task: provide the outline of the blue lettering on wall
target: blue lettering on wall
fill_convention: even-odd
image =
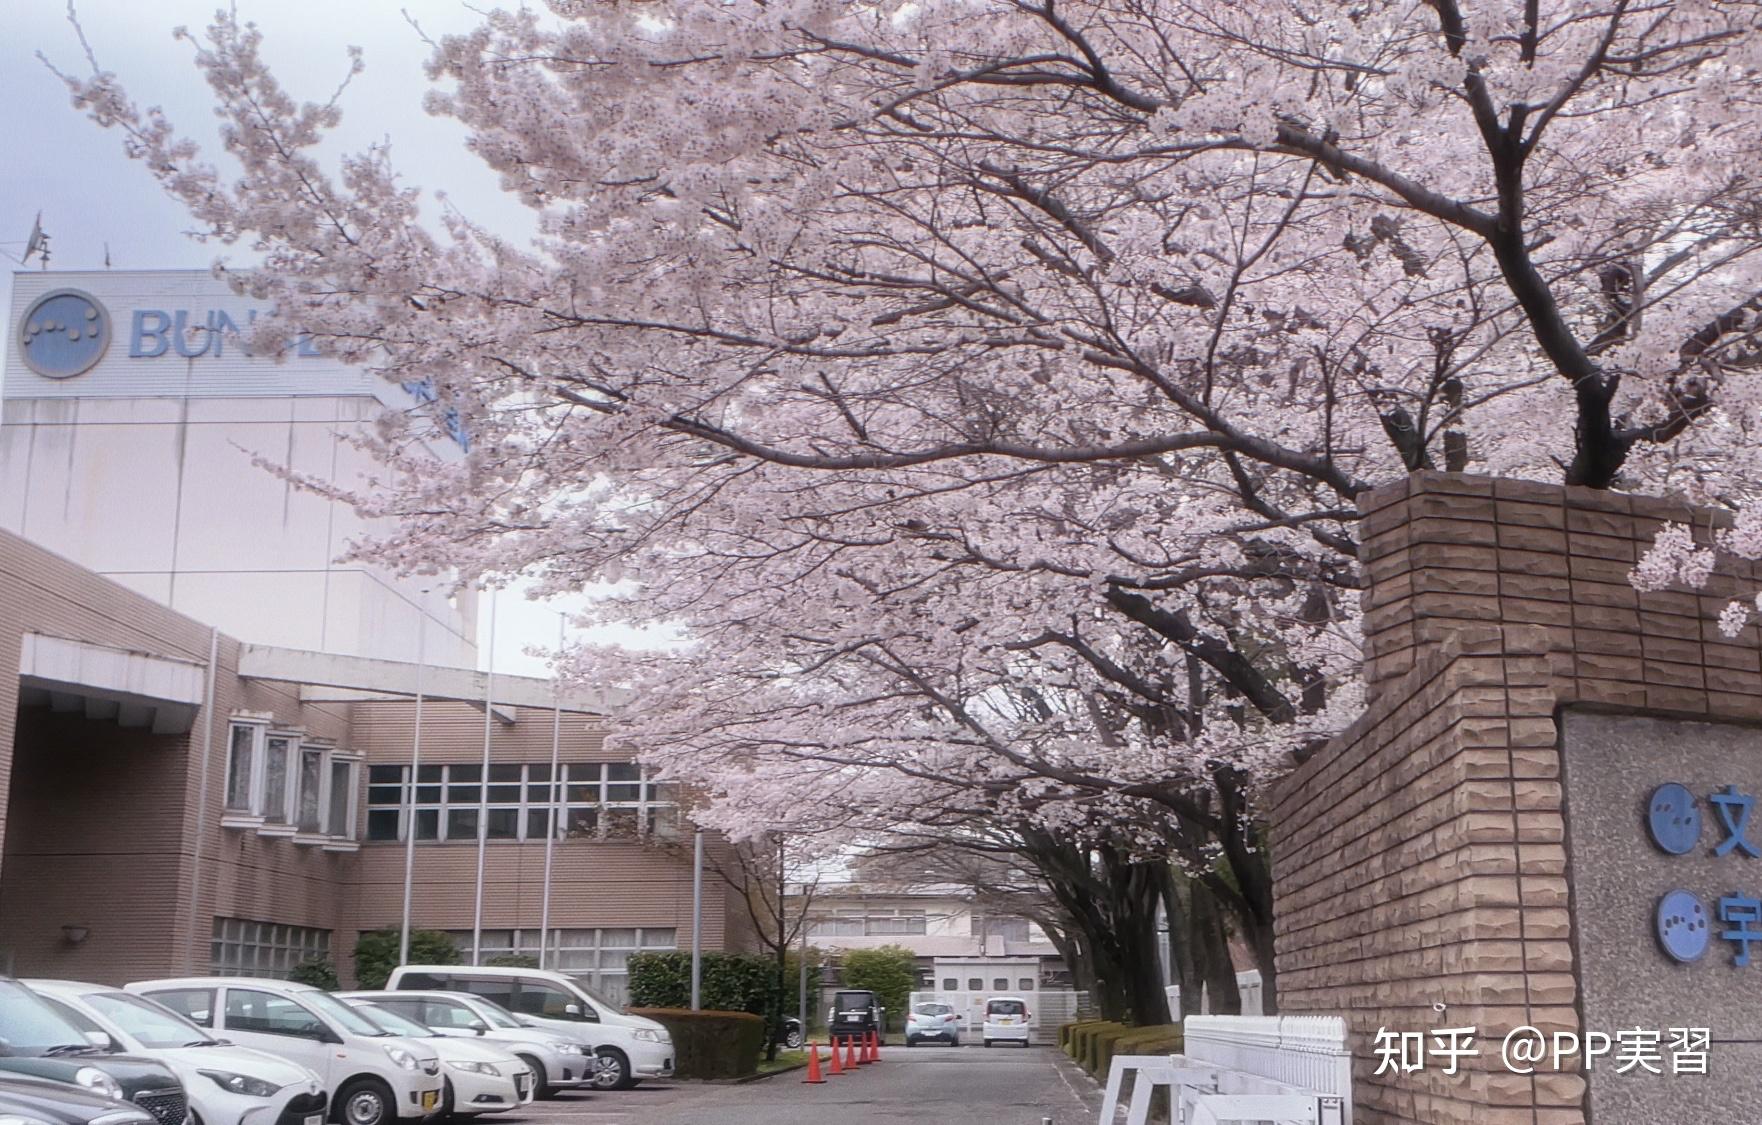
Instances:
[[[162,310],[141,309],[133,312],[129,351],[130,358],[155,357],[165,354],[168,347],[167,330],[171,327],[172,318]],[[149,328],[148,318],[154,318],[157,322]]]
[[[188,310],[180,310],[175,314],[172,341],[178,355],[187,358],[194,358],[207,353],[212,339],[212,334],[206,322],[191,328]]]
[[[1715,849],[1714,854],[1719,857],[1726,855],[1738,848],[1752,858],[1762,856],[1762,852],[1746,838],[1746,830],[1755,800],[1754,796],[1738,792],[1734,785],[1727,785],[1722,791],[1711,795],[1709,799],[1714,805],[1727,836]]]

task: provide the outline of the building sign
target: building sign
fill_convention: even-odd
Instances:
[[[1750,964],[1750,945],[1762,941],[1762,900],[1741,890],[1719,896],[1711,911],[1694,892],[1676,887],[1658,899],[1654,922],[1661,949],[1673,960],[1684,963],[1697,961],[1707,953],[1714,937],[1733,945],[1731,965],[1742,969]],[[1697,799],[1686,786],[1673,782],[1659,785],[1652,793],[1647,805],[1646,828],[1655,846],[1667,855],[1685,856],[1701,842],[1703,821]],[[1728,784],[1705,796],[1718,824],[1718,841],[1709,853],[1716,858],[1739,856],[1752,859],[1762,856],[1762,850],[1749,839],[1749,824],[1756,798]]]
[[[189,310],[135,309],[132,315],[128,354],[130,358],[157,358],[171,353],[188,359],[204,356],[223,357],[228,347],[238,348],[244,356],[253,355],[246,345],[246,338],[258,314],[256,309],[248,310],[242,327],[227,310],[210,309],[199,312]],[[301,334],[296,339],[291,355],[308,358],[319,357],[321,353],[309,335]]]
[[[25,364],[37,374],[53,379],[68,379],[88,371],[102,359],[110,342],[112,328],[110,315],[104,305],[91,295],[77,289],[57,289],[38,298],[28,307],[17,326],[19,348]]]

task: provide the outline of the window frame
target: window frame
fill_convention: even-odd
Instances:
[[[611,829],[615,821],[633,823],[636,837],[668,835],[676,830],[677,806],[670,783],[657,780],[647,768],[633,762],[559,762],[557,777],[549,777],[550,763],[546,762],[491,762],[489,778],[483,777],[481,763],[423,763],[413,781],[408,763],[373,763],[375,770],[397,770],[396,779],[369,780],[366,804],[367,838],[372,843],[403,844],[415,817],[418,843],[476,843],[480,816],[513,817],[513,834],[485,831],[485,840],[494,843],[529,843],[556,840],[623,838]],[[635,790],[635,798],[608,799],[613,788]],[[422,830],[424,814],[433,818],[433,836]],[[620,775],[625,769],[638,771],[634,780]],[[496,795],[496,790],[513,790],[516,796]],[[518,776],[495,776],[512,768]],[[576,830],[578,815],[587,827]],[[422,800],[424,789],[432,792],[431,799]],[[386,795],[396,793],[395,803]]]
[[[222,795],[222,825],[228,827],[256,828],[263,823],[262,812],[266,738],[270,723],[264,719],[234,715],[229,721]],[[249,732],[250,742],[249,778],[244,779],[244,802],[242,807],[235,805],[233,796],[238,778],[235,759],[238,746],[238,737],[241,732]]]

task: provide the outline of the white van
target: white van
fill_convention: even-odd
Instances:
[[[440,1111],[444,1084],[437,1052],[422,1043],[388,1034],[341,1000],[316,987],[266,978],[193,977],[129,983],[126,990],[152,999],[224,1039],[267,1052],[313,1071],[331,1092],[329,1119],[337,1125],[391,1125],[400,1118],[421,1118]]]
[[[467,992],[486,997],[537,1026],[571,1035],[594,1047],[603,1064],[593,1081],[596,1088],[627,1090],[643,1079],[671,1077],[674,1063],[673,1045],[667,1028],[654,1020],[626,1014],[565,973],[516,967],[407,965],[394,969],[385,986],[388,990],[438,990]]]
[[[982,1027],[982,1042],[987,1049],[995,1042],[1019,1042],[1026,1047],[1030,1042],[1031,1015],[1025,1000],[1019,997],[1001,996],[986,999]]]

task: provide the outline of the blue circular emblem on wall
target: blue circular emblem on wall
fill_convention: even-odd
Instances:
[[[1650,836],[1656,845],[1665,852],[1676,855],[1686,854],[1695,847],[1701,836],[1701,816],[1694,797],[1684,786],[1676,783],[1665,783],[1655,789],[1648,800],[1647,823]]]
[[[1656,928],[1659,941],[1666,954],[1678,962],[1692,962],[1703,956],[1709,946],[1711,935],[1709,920],[1704,907],[1694,895],[1686,891],[1674,890],[1660,898],[1656,913]]]
[[[105,307],[95,298],[81,291],[67,289],[46,293],[30,306],[17,326],[19,348],[26,366],[40,375],[56,379],[70,378],[88,371],[102,358],[110,342],[112,331],[111,319]]]

